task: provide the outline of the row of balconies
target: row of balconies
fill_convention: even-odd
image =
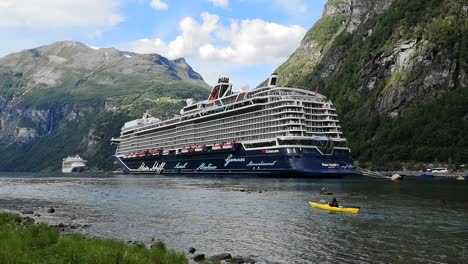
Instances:
[[[254,130],[261,127],[265,127],[265,125],[273,126],[278,125],[283,126],[286,124],[299,124],[302,122],[296,121],[292,121],[288,118],[295,117],[288,114],[286,118],[280,118],[275,120],[289,120],[285,122],[276,121],[272,123],[271,121],[266,118],[262,118],[262,120],[257,120],[253,119],[252,122],[247,123],[241,126],[237,123],[244,123],[244,121],[240,121],[233,123],[231,128],[227,127],[224,124],[213,127],[213,129],[209,130],[202,130],[202,131],[190,129],[186,129],[188,133],[181,134],[181,131],[172,130],[168,133],[165,134],[160,137],[151,134],[147,136],[140,137],[137,139],[132,139],[127,143],[122,143],[122,147],[125,147],[129,143],[139,144],[142,142],[146,142],[148,139],[153,140],[158,140],[157,142],[161,144],[173,137],[175,132],[179,138],[184,137],[188,139],[192,138],[194,134],[199,135],[203,131],[208,135],[212,136],[212,133],[219,132],[223,133],[227,130],[231,130],[235,131],[244,130],[247,128],[253,128],[250,130]],[[263,121],[263,123],[255,123],[259,121]]]

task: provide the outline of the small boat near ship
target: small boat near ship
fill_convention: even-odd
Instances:
[[[86,165],[87,161],[83,159],[78,155],[74,155],[76,156],[67,156],[69,157],[63,159],[62,166],[62,172],[64,173],[83,172],[87,169]]]
[[[447,173],[450,171],[446,168],[434,168],[430,171],[433,173]]]
[[[309,202],[309,205],[314,208],[317,208],[323,210],[337,212],[343,212],[347,213],[358,214],[360,210],[360,208],[353,208],[337,207],[333,207],[327,204],[321,204],[313,202]]]

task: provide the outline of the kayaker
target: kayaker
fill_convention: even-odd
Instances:
[[[334,207],[339,207],[339,205],[335,197],[334,197],[330,203],[329,202],[329,206]]]

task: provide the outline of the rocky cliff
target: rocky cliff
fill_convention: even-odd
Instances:
[[[113,164],[109,160],[111,152],[107,142],[111,135],[118,135],[119,128],[125,120],[141,115],[145,109],[151,109],[153,114],[163,117],[171,116],[183,103],[183,99],[194,97],[198,100],[206,95],[208,86],[183,58],[171,60],[156,54],[145,55],[122,51],[113,48],[95,49],[81,43],[66,41],[23,51],[0,58],[0,170],[38,170],[45,169],[54,170],[60,167],[60,161],[63,156],[80,153],[91,161],[91,165],[98,169],[107,168]],[[103,148],[109,152],[104,153]]]
[[[313,89],[317,88],[332,99],[340,112],[345,134],[349,139],[356,158],[363,164],[383,165],[395,161],[414,161],[468,162],[468,102],[467,79],[468,51],[468,3],[463,0],[328,0],[322,17],[306,35],[300,46],[277,71],[283,78],[279,83]]]

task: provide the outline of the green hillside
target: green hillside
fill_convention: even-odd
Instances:
[[[298,50],[276,71],[283,77],[281,84],[314,89],[319,86],[319,92],[329,97],[338,109],[345,135],[349,140],[355,157],[361,165],[369,165],[375,168],[386,168],[397,162],[427,162],[468,163],[468,100],[467,77],[468,53],[468,25],[466,1],[452,0],[372,1],[345,1],[329,1],[324,16],[307,34]]]
[[[113,151],[109,141],[112,136],[118,136],[124,122],[140,117],[147,109],[155,116],[168,119],[178,112],[188,98],[198,100],[206,98],[209,86],[203,81],[202,77],[191,68],[184,59],[170,60],[156,54],[145,55],[111,49],[94,49],[77,42],[59,42],[53,44],[9,55],[0,59],[0,171],[23,171],[56,170],[61,168],[61,159],[69,155],[79,154],[89,161],[91,168],[95,170],[113,170],[111,156]]]

